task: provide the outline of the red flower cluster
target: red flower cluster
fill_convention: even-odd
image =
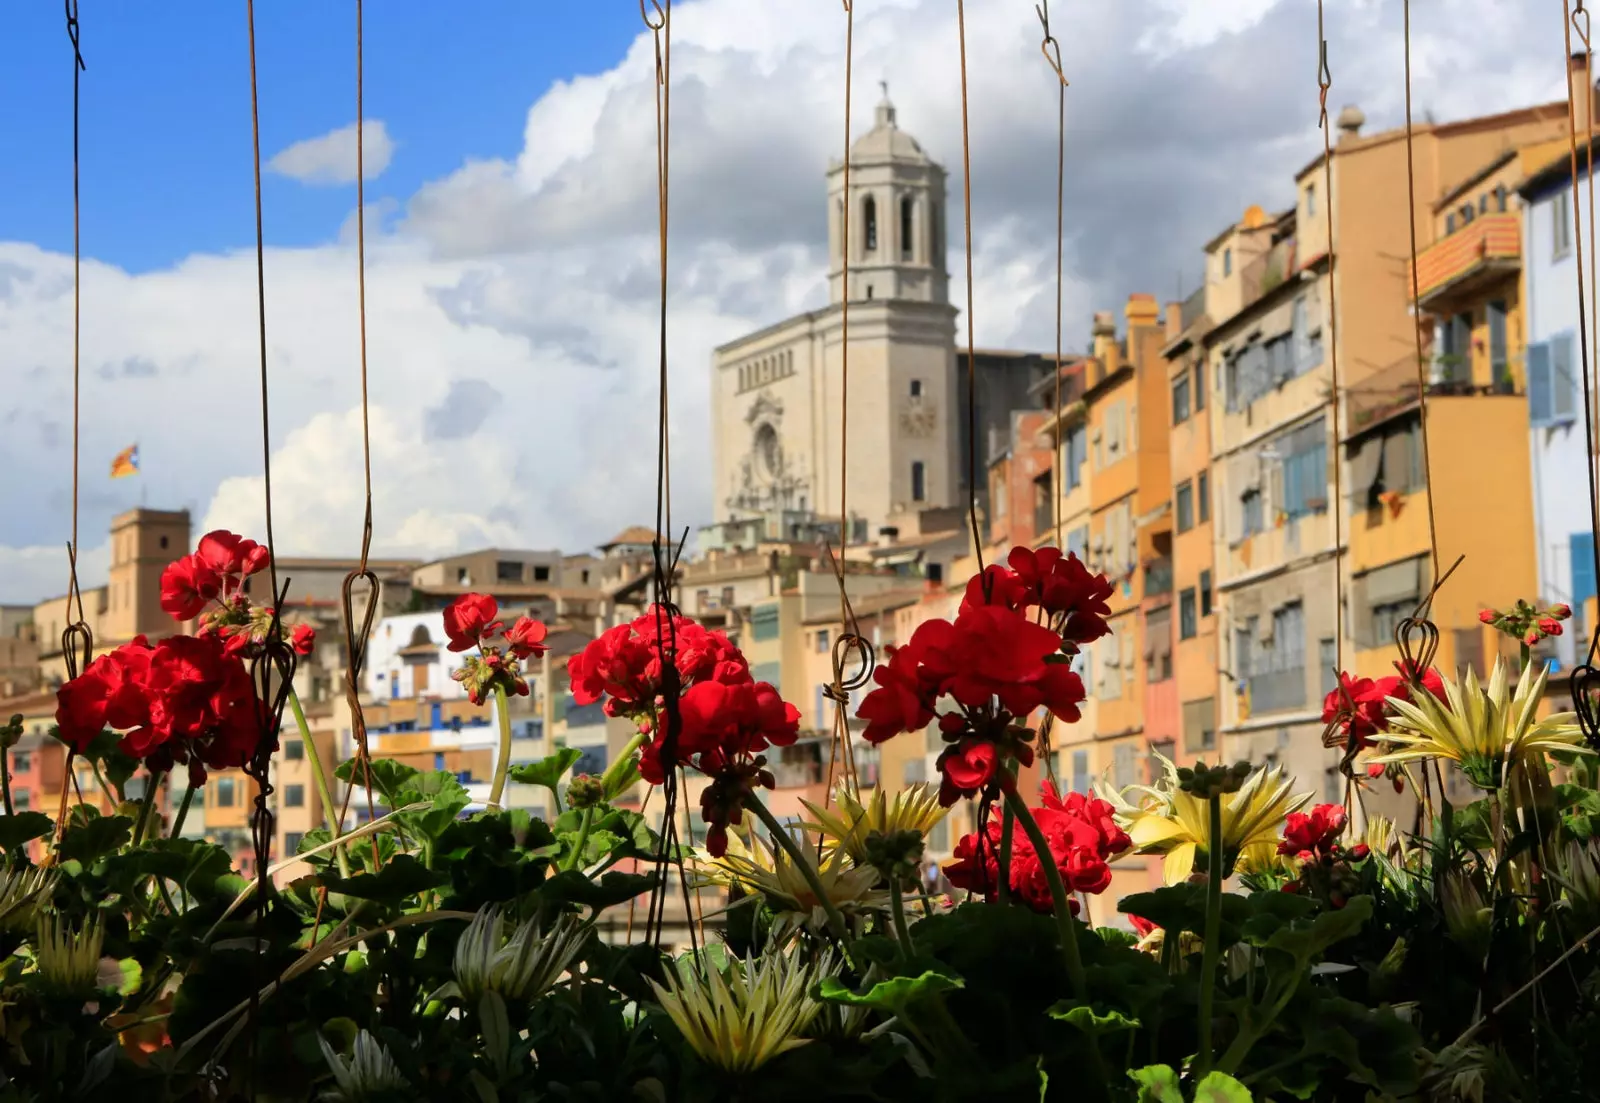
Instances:
[[[728,825],[741,823],[743,807],[758,788],[776,787],[762,752],[770,747],[792,744],[798,736],[799,710],[784,701],[772,685],[754,682],[746,659],[722,632],[708,630],[690,619],[653,608],[643,616],[606,632],[568,662],[573,698],[580,706],[603,700],[607,715],[633,718],[641,734],[651,736],[638,759],[641,776],[651,784],[662,784],[671,768],[690,765],[713,780],[701,796],[702,817],[708,825],[707,847],[715,857],[726,852]],[[663,693],[664,656],[669,655],[678,677],[678,742],[672,762],[665,758],[666,721]]]
[[[574,700],[581,706],[604,699],[606,715],[652,720],[661,694],[662,653],[672,650],[681,688],[706,680],[735,685],[751,681],[748,663],[724,633],[706,629],[683,615],[669,617],[653,608],[631,622],[608,630],[569,661],[568,670]]]
[[[1525,601],[1519,600],[1512,609],[1502,612],[1491,609],[1480,612],[1480,622],[1490,625],[1530,647],[1535,646],[1545,638],[1563,635],[1562,622],[1571,617],[1571,607],[1563,602],[1543,609],[1538,608]]]
[[[1340,804],[1327,803],[1314,806],[1310,813],[1290,813],[1286,819],[1283,841],[1278,846],[1278,854],[1294,855],[1305,861],[1334,853],[1338,848],[1338,840],[1348,821],[1347,812]]]
[[[520,672],[519,660],[542,655],[547,651],[547,627],[541,622],[522,615],[503,635],[504,647],[493,644],[494,637],[502,633],[504,623],[495,619],[499,611],[496,598],[478,593],[469,593],[459,597],[444,610],[443,619],[449,650],[460,653],[477,647],[479,654],[468,657],[463,666],[452,674],[453,679],[461,682],[472,702],[480,705],[497,684],[511,695],[528,695],[529,689]]]
[[[202,618],[195,635],[219,637],[228,653],[252,658],[272,630],[275,613],[274,607],[253,605],[245,592],[245,580],[270,565],[266,547],[225,530],[215,530],[201,538],[196,552],[177,559],[164,570],[161,580],[161,608],[179,622]],[[308,624],[299,624],[291,630],[289,645],[300,655],[310,655],[315,643],[315,630]]]
[[[170,769],[174,762],[191,762],[191,777],[204,778],[204,767],[233,768],[245,765],[255,753],[266,720],[244,661],[216,636],[171,636],[152,647],[143,635],[95,659],[83,673],[59,688],[57,715],[60,737],[80,753],[107,727],[122,732],[121,750],[146,761],[151,770]]]
[[[1111,883],[1110,859],[1131,846],[1128,836],[1114,821],[1110,803],[1073,792],[1063,799],[1048,781],[1042,787],[1043,806],[1029,810],[1049,844],[1050,856],[1068,893],[1102,893]],[[953,885],[992,898],[999,882],[999,858],[1003,824],[1001,808],[995,808],[981,844],[976,833],[962,837],[944,871]],[[1027,835],[1019,826],[1014,828],[1008,888],[1021,901],[1038,912],[1049,913],[1054,909],[1044,866]],[[1079,909],[1075,898],[1070,902],[1074,915]]]
[[[1338,841],[1349,819],[1342,805],[1327,803],[1314,806],[1309,813],[1291,813],[1286,820],[1283,840],[1278,847],[1278,854],[1295,856],[1302,864],[1297,878],[1283,886],[1283,891],[1326,899],[1333,908],[1342,908],[1351,896],[1360,891],[1360,875],[1350,865],[1367,859],[1370,851],[1364,842],[1345,848]]]
[[[1008,554],[1009,569],[994,564],[969,582],[960,611],[993,604],[1018,612],[1034,608],[1041,610],[1049,624],[1066,644],[1089,643],[1110,633],[1106,618],[1111,614],[1107,602],[1114,588],[1103,574],[1092,574],[1076,555],[1053,547],[1033,549],[1018,545]]]
[[[942,777],[940,800],[947,806],[984,789],[992,780],[1002,752],[1015,756],[1024,765],[1032,764],[1031,731],[1012,722],[1042,706],[1065,722],[1076,722],[1085,693],[1080,677],[1071,671],[1058,632],[1030,621],[1020,612],[1001,604],[972,604],[969,596],[955,622],[934,619],[919,626],[905,646],[889,649],[890,659],[873,673],[877,687],[865,697],[856,714],[867,722],[864,739],[877,744],[900,733],[921,730],[937,718],[941,734],[950,744],[937,760]],[[935,705],[948,695],[958,710],[938,714]]]
[[[1322,718],[1324,725],[1339,721],[1345,744],[1353,737],[1361,747],[1371,747],[1377,736],[1387,729],[1388,718],[1385,701],[1390,698],[1410,700],[1411,682],[1403,665],[1397,662],[1395,666],[1399,673],[1379,679],[1356,677],[1346,672],[1339,673],[1340,688],[1329,692],[1325,697]],[[1436,669],[1431,668],[1422,675],[1421,682],[1424,688],[1442,703],[1446,697],[1441,676]]]

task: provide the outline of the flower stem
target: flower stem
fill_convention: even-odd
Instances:
[[[169,835],[170,838],[179,838],[191,805],[195,791],[195,787],[191,783],[186,789]]]
[[[10,816],[14,814],[9,772],[9,749],[0,743],[0,795],[3,795],[4,814]]]
[[[1210,1071],[1213,1062],[1212,1021],[1219,956],[1220,920],[1223,873],[1223,839],[1221,795],[1213,793],[1209,799],[1208,872],[1203,941],[1203,951],[1198,1030],[1199,1038],[1196,1072],[1197,1079]]]
[[[320,758],[320,753],[310,731],[298,694],[291,689],[289,696],[289,701],[307,757],[311,765],[328,828],[333,839],[338,839],[342,833],[331,792],[331,785]]]
[[[913,955],[913,947],[905,915],[902,887],[898,877],[891,878],[891,903],[893,920],[897,936],[902,945],[907,959]]]
[[[759,818],[772,837],[774,844],[782,849],[804,878],[826,914],[830,929],[848,956],[850,943],[848,932],[842,916],[823,886],[816,866],[808,860],[789,833],[759,798],[753,795],[745,806]]]
[[[581,862],[583,850],[591,828],[594,810],[593,806],[589,806],[582,809],[579,829],[573,850],[562,864],[561,868],[565,870],[576,869]]]
[[[1520,650],[1520,673],[1525,674],[1531,663],[1532,653],[1530,647],[1525,641],[1519,644]]]
[[[1012,860],[1014,824],[1015,815],[1008,800],[1002,807],[1002,826],[998,866],[998,898],[1001,903],[1007,903],[1010,893],[1009,879]]]
[[[142,798],[138,817],[132,837],[132,846],[137,847],[143,839],[148,825],[156,791],[158,787],[162,776],[161,772],[150,772],[147,777],[145,791]]]
[[[1002,765],[1001,770],[1001,785],[1007,808],[1011,809],[1033,846],[1051,893],[1066,965],[1075,998],[1087,1003],[1087,984],[1076,935],[1076,925],[1071,912],[1070,901],[1048,843],[1037,823],[1016,791],[1015,777],[1008,765]]]
[[[644,744],[648,737],[645,733],[641,732],[634,735],[602,774],[601,782],[606,801],[613,799],[612,789],[630,766],[633,754]]]
[[[489,812],[496,813],[500,810],[500,803],[508,772],[512,738],[507,695],[503,687],[497,683],[493,687],[496,703],[496,711],[500,734],[500,740],[491,789],[486,807]]]

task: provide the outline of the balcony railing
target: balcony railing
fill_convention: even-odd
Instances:
[[[1518,214],[1507,212],[1482,215],[1423,250],[1417,257],[1415,298],[1425,310],[1457,295],[1469,293],[1486,281],[1516,272],[1520,268],[1521,230]]]

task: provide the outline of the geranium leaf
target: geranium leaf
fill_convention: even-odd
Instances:
[[[1097,1012],[1091,1006],[1063,999],[1048,1010],[1050,1017],[1068,1023],[1092,1038],[1137,1028],[1141,1025],[1139,1019],[1129,1017],[1113,1009],[1103,1013]]]
[[[390,806],[394,807],[406,802],[397,799],[406,788],[414,788],[415,781],[420,775],[420,771],[390,759],[373,759],[369,762],[373,786]],[[368,770],[356,758],[339,764],[334,775],[339,779],[364,788]]]
[[[50,817],[43,813],[34,811],[26,811],[7,816],[0,816],[0,848],[10,851],[19,848],[32,840],[47,835],[54,825]]]
[[[134,822],[128,816],[92,817],[76,817],[77,822],[71,823],[63,834],[56,853],[60,861],[77,860],[87,867],[100,858],[117,850],[130,839]]]
[[[579,870],[565,870],[550,878],[538,887],[541,897],[551,903],[584,905],[598,911],[623,903],[642,893],[650,890],[655,884],[655,874],[635,874],[612,871],[605,873],[596,881],[592,881]]]
[[[821,1000],[853,1006],[869,1007],[897,1017],[903,1017],[909,1009],[946,991],[963,987],[962,979],[930,970],[916,977],[893,977],[875,984],[865,992],[857,993],[834,977],[825,978],[818,984],[817,995]]]
[[[1252,1095],[1239,1081],[1224,1073],[1214,1071],[1205,1076],[1196,1087],[1194,1095],[1194,1103],[1252,1103]]]
[[[1128,1075],[1138,1086],[1137,1103],[1183,1103],[1178,1075],[1170,1066],[1156,1065],[1129,1071]]]
[[[378,873],[362,873],[348,879],[326,875],[322,881],[332,891],[351,897],[389,904],[397,904],[407,898],[444,884],[447,879],[446,873],[428,870],[414,855],[402,854],[394,857]]]
[[[537,762],[518,765],[510,768],[509,777],[518,783],[540,785],[548,789],[559,799],[558,785],[563,777],[582,756],[583,752],[579,748],[566,747]]]
[[[1372,914],[1373,902],[1370,896],[1360,896],[1349,899],[1344,908],[1322,912],[1309,925],[1299,924],[1278,929],[1260,944],[1266,949],[1279,951],[1294,956],[1296,969],[1303,969],[1310,959],[1329,946],[1353,936]]]

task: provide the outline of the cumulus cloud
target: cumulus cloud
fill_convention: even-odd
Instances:
[[[357,126],[353,123],[323,135],[294,143],[272,157],[267,165],[271,171],[309,185],[354,184],[357,174]],[[362,138],[363,168],[366,180],[376,179],[386,169],[392,158],[395,146],[382,120],[368,119],[364,121]]]
[[[612,69],[557,83],[529,108],[519,157],[471,163],[425,186],[392,218],[369,218],[367,283],[376,539],[387,552],[425,554],[487,543],[580,548],[653,514],[658,326],[652,40],[641,34]],[[1276,208],[1292,198],[1291,174],[1318,149],[1315,11],[1306,0],[1132,0],[1116,5],[1058,5],[1053,14],[1068,79],[1065,347],[1083,348],[1092,310],[1118,307],[1131,290],[1169,297],[1197,285],[1201,244],[1253,203]],[[707,453],[710,350],[718,344],[826,301],[824,170],[842,151],[843,23],[837,6],[687,0],[674,8],[669,360],[675,521],[702,523],[713,514]],[[138,502],[191,509],[198,520],[261,535],[261,446],[253,251],[194,256],[166,270],[137,275],[85,259],[85,351],[83,531],[103,534],[111,515]],[[976,341],[1045,350],[1055,343],[1055,88],[1028,5],[968,0]],[[344,233],[320,247],[270,250],[266,259],[275,536],[287,552],[352,554],[359,549],[362,483],[354,242]],[[0,244],[0,470],[39,474],[0,480],[0,576],[13,599],[61,591],[66,570],[58,544],[70,515],[70,380],[59,351],[71,347],[71,259],[24,243]],[[903,126],[950,170],[952,300],[964,306],[960,110],[954,13],[944,0],[886,0],[857,7],[855,132],[870,126],[877,79],[887,80]],[[1447,119],[1561,96],[1560,26],[1524,20],[1518,0],[1454,0],[1419,13],[1413,29],[1417,107]],[[1357,0],[1329,8],[1334,104],[1359,103],[1376,129],[1401,121],[1399,0]],[[328,156],[304,174],[354,179],[354,127],[318,139]],[[111,452],[138,439],[145,472],[137,479],[98,483]]]

